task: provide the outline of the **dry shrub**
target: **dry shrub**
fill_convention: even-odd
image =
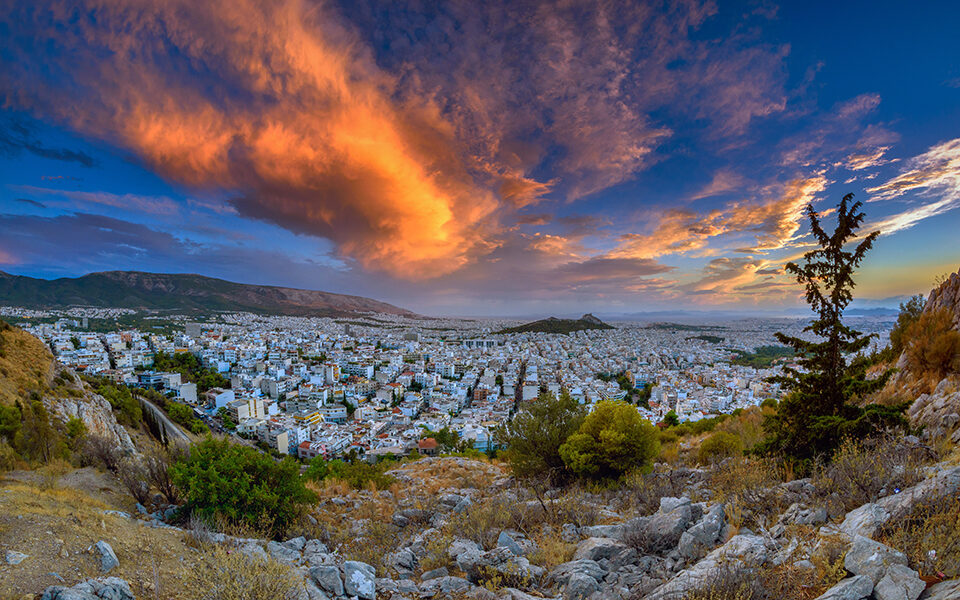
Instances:
[[[548,570],[561,564],[572,560],[576,548],[576,544],[571,544],[564,541],[560,533],[555,529],[551,528],[547,528],[547,530],[539,535],[536,535],[531,538],[537,543],[537,549],[530,557],[531,563],[547,568]]]
[[[791,565],[774,565],[759,566],[745,565],[735,561],[730,561],[721,564],[714,574],[703,586],[684,595],[683,600],[814,600],[829,587],[819,580],[815,571],[798,568]]]
[[[39,469],[40,479],[40,488],[46,490],[51,490],[57,487],[61,477],[72,470],[72,466],[64,460],[58,458],[52,460],[41,468]]]
[[[151,489],[147,470],[143,463],[138,459],[130,458],[126,458],[120,461],[117,470],[117,475],[121,483],[124,487],[134,498],[140,505],[147,506],[150,502],[150,491]]]
[[[960,370],[960,332],[953,329],[952,314],[948,309],[942,308],[923,312],[917,320],[906,328],[904,336],[908,341],[905,347],[906,356],[911,372],[931,375],[938,379],[951,372]]]
[[[731,433],[722,431],[717,431],[701,442],[698,452],[698,461],[702,464],[709,464],[727,458],[741,456],[743,453],[744,445],[741,439],[737,436]]]
[[[448,551],[450,545],[453,541],[454,537],[451,533],[441,530],[434,535],[430,536],[425,545],[425,556],[419,559],[418,566],[421,573],[442,567],[453,568],[453,561],[450,557]]]
[[[143,464],[148,482],[171,504],[176,504],[179,499],[179,491],[173,483],[169,473],[169,467],[185,452],[180,446],[174,446],[169,449],[156,449],[146,455]]]
[[[82,464],[90,466],[96,466],[104,468],[112,472],[116,472],[119,467],[120,463],[122,457],[115,444],[105,437],[94,435],[89,435],[85,437],[80,451]]]
[[[632,474],[626,478],[615,500],[618,509],[622,512],[631,512],[635,514],[648,515],[659,509],[661,497],[678,497],[683,495],[690,479],[690,471],[682,469],[677,469],[658,467],[653,472],[645,474],[639,473]]]
[[[761,407],[757,406],[747,408],[735,416],[731,416],[717,425],[716,432],[730,433],[740,439],[743,448],[748,449],[754,446],[766,437],[766,433],[763,428],[764,416],[777,412],[775,408],[769,406]]]
[[[781,462],[769,459],[744,458],[728,459],[714,466],[707,474],[706,487],[713,491],[713,500],[725,503],[728,520],[732,526],[739,528],[744,525],[756,525],[767,527],[771,518],[783,512],[789,504],[784,495],[777,486],[790,478],[791,474],[788,468]]]
[[[533,512],[526,509],[525,503],[511,502],[504,498],[495,498],[487,501],[474,503],[452,518],[449,523],[452,530],[457,532],[459,536],[476,542],[486,549],[491,549],[495,547],[500,532],[505,529],[522,529],[513,525],[527,522],[526,515]]]
[[[917,503],[906,516],[888,523],[881,529],[880,539],[883,543],[902,551],[907,555],[911,566],[925,576],[942,577],[948,579],[960,576],[960,498],[945,498],[944,499],[928,500]]]
[[[183,597],[207,600],[293,600],[298,597],[302,587],[302,579],[287,567],[271,560],[253,559],[236,550],[230,550],[217,546],[208,549],[198,558],[185,565],[181,573]]]
[[[385,561],[386,557],[400,545],[403,536],[402,530],[391,523],[369,519],[365,524],[363,535],[357,536],[352,536],[339,547],[339,552],[348,559],[366,563],[374,567],[379,571],[383,571],[387,566]]]
[[[824,499],[831,514],[844,513],[884,496],[914,485],[923,479],[922,467],[937,459],[936,454],[931,448],[909,444],[898,438],[890,436],[882,436],[861,442],[847,439],[843,442],[830,463],[815,467],[812,482],[818,492]]]

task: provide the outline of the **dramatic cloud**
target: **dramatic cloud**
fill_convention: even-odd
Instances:
[[[117,3],[105,0],[22,2],[5,12],[4,26],[19,33],[2,51],[6,70],[0,77],[9,104],[129,150],[162,177],[198,190],[227,190],[239,215],[279,224],[293,232],[330,238],[342,253],[368,268],[423,279],[450,273],[494,249],[515,210],[542,202],[547,195],[574,200],[628,180],[657,160],[655,150],[673,131],[649,115],[659,110],[710,122],[711,137],[741,135],[754,119],[784,111],[785,47],[757,44],[737,34],[717,41],[690,36],[717,9],[711,4],[687,0],[667,3],[666,10],[619,3],[446,3],[414,11],[394,3],[345,3],[341,6],[307,0],[170,0]]]
[[[870,195],[869,202],[886,201],[899,198],[912,192],[921,203],[924,198],[930,201],[898,213],[873,222],[864,229],[878,230],[887,235],[912,227],[921,221],[944,213],[960,206],[960,137],[934,146],[925,153],[911,159],[906,163],[906,168],[901,174],[878,186],[867,189]]]

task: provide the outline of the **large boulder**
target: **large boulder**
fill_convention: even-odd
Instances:
[[[954,580],[945,581],[931,586],[924,592],[920,595],[920,600],[955,600],[960,597],[960,579],[952,579]]]
[[[280,543],[273,541],[268,541],[266,550],[271,557],[278,562],[289,565],[293,565],[299,561],[301,557],[300,551],[284,543]]]
[[[950,467],[939,466],[932,476],[916,485],[895,494],[882,498],[876,502],[862,506],[850,512],[839,527],[840,531],[851,537],[858,535],[873,537],[882,525],[889,521],[905,517],[919,502],[931,502],[944,498],[951,498],[960,494],[960,466]]]
[[[860,575],[843,580],[816,599],[817,600],[864,600],[870,596],[873,590],[873,583],[869,577]]]
[[[344,595],[344,587],[339,568],[331,565],[325,566],[316,566],[309,569],[311,580],[325,592],[335,597]]]
[[[917,572],[904,565],[894,565],[887,569],[883,577],[876,585],[874,591],[875,600],[917,600],[927,585],[919,577]]]
[[[851,573],[855,575],[863,575],[869,577],[875,586],[893,565],[907,566],[908,562],[907,557],[903,553],[863,536],[856,536],[844,558],[844,567]]]
[[[595,561],[612,558],[628,547],[623,543],[614,539],[608,538],[591,537],[579,543],[574,555],[574,560],[588,560]]]
[[[600,589],[599,581],[583,573],[575,572],[570,577],[564,591],[564,600],[584,600]]]
[[[376,573],[375,568],[368,564],[357,561],[346,561],[343,565],[344,587],[346,594],[350,596],[355,596],[364,600],[375,600],[376,596]]]
[[[692,591],[701,588],[713,578],[722,566],[731,566],[748,571],[770,561],[776,551],[776,547],[766,539],[757,535],[740,534],[732,538],[692,566],[680,572],[672,579],[654,589],[644,600],[663,600],[681,598]]]
[[[588,576],[598,581],[602,581],[606,572],[595,560],[574,560],[569,562],[560,564],[551,571],[548,576],[548,582],[560,586],[565,586],[571,577],[576,574],[580,574]]]
[[[422,597],[432,597],[439,594],[444,597],[465,592],[474,587],[468,580],[459,577],[447,576],[428,579],[419,585],[419,592]]]
[[[715,504],[700,520],[681,535],[678,545],[678,550],[681,556],[686,559],[695,559],[704,556],[719,540],[725,525],[725,513],[723,504]]]

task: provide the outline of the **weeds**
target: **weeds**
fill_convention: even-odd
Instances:
[[[952,578],[960,576],[960,498],[921,501],[913,506],[910,512],[902,518],[887,523],[881,530],[879,538],[882,542],[902,551],[908,556],[911,566],[925,576],[944,578]]]
[[[198,598],[205,600],[293,600],[298,597],[302,583],[298,582],[299,577],[288,568],[274,561],[251,558],[240,552],[216,546],[203,553],[199,558],[184,566],[181,573],[182,587],[185,597]]]

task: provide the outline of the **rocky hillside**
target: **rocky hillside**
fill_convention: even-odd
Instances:
[[[22,330],[0,321],[0,404],[11,405],[18,400],[24,402],[31,398],[39,399],[51,415],[62,424],[75,417],[84,424],[87,433],[105,438],[123,452],[136,453],[136,448],[127,432],[116,420],[110,403],[101,396],[91,392],[76,375],[73,371],[58,364],[48,349],[41,341]]]
[[[960,512],[960,456],[935,463],[917,439],[907,439],[859,454],[855,459],[884,469],[870,469],[874,491],[866,496],[840,465],[811,479],[792,480],[759,474],[751,463],[732,461],[706,468],[659,469],[639,482],[610,490],[554,489],[539,497],[514,482],[500,465],[457,457],[425,458],[388,472],[397,481],[387,490],[349,490],[338,484],[325,485],[299,536],[278,542],[165,524],[158,514],[140,514],[115,500],[69,495],[73,508],[57,507],[57,494],[21,481],[3,483],[0,498],[0,541],[8,563],[0,568],[0,594],[42,592],[45,600],[112,598],[200,598],[217,586],[233,586],[239,597],[319,600],[436,599],[693,600],[951,600],[960,595],[960,551],[953,549]],[[51,517],[74,512],[83,524],[103,523],[82,529]],[[9,535],[13,514],[25,516],[15,527],[29,527],[29,536]],[[250,590],[266,590],[275,595],[258,595]],[[27,573],[39,577],[31,587]]]
[[[908,351],[903,351],[896,364],[897,371],[884,390],[883,395],[902,400],[912,400],[908,413],[913,424],[924,428],[923,435],[927,438],[951,437],[955,443],[960,443],[960,372],[947,372],[932,380],[928,374],[920,372],[908,359]],[[960,272],[953,274],[929,294],[921,316],[929,315],[935,311],[944,311],[949,315],[954,330],[960,331]],[[913,343],[908,339],[907,344]]]
[[[5,305],[56,308],[77,306],[210,312],[237,311],[305,316],[331,316],[370,312],[415,316],[412,312],[383,302],[364,297],[292,288],[243,284],[192,274],[169,274],[126,271],[92,273],[81,277],[49,280],[0,273],[0,297]]]

